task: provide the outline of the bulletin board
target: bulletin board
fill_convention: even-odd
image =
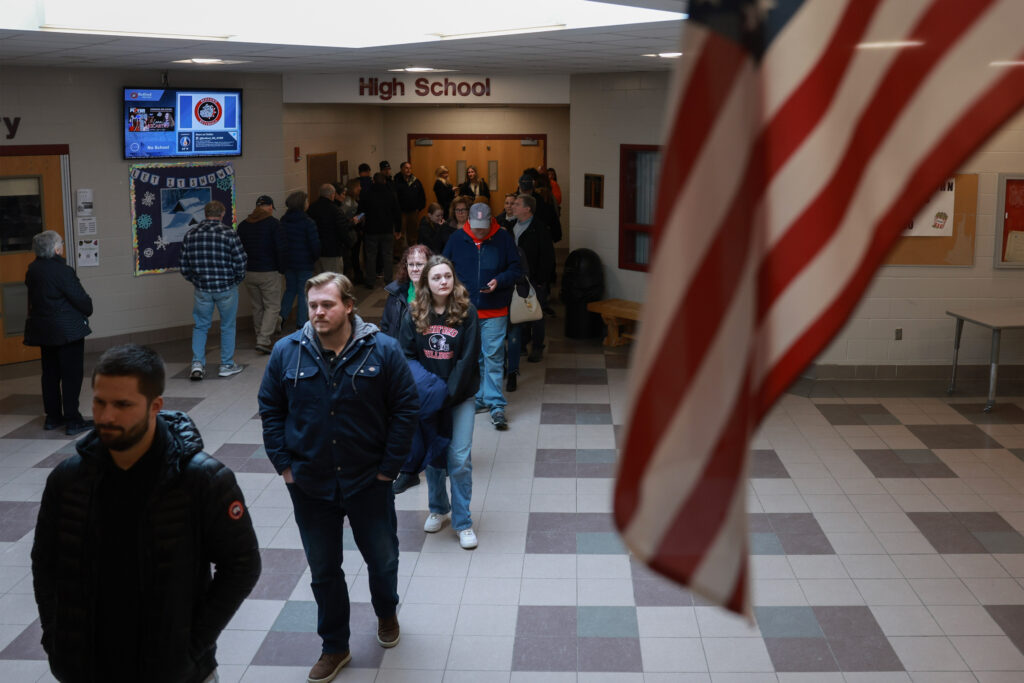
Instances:
[[[922,265],[971,266],[974,262],[977,202],[978,198],[978,174],[957,174],[955,180],[953,228],[952,235],[947,237],[902,237],[895,244],[883,263],[885,265]]]

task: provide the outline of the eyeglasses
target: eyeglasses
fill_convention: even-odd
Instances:
[[[468,213],[468,209],[464,208],[456,208],[455,211],[455,213]]]
[[[426,265],[425,262],[421,262],[417,263],[413,262],[408,262],[406,266],[410,269],[422,269]]]

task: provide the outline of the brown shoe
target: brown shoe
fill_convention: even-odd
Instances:
[[[379,644],[385,648],[391,648],[397,645],[400,639],[400,629],[397,614],[389,618],[378,618],[378,628],[377,639]]]
[[[307,683],[327,683],[333,680],[341,670],[351,659],[350,650],[343,653],[323,653],[317,662],[310,671],[307,678]]]

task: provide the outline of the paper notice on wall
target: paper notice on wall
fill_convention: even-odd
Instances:
[[[949,178],[922,209],[917,214],[911,224],[906,227],[900,235],[904,237],[948,237],[953,235],[955,183],[955,178]]]
[[[93,216],[93,190],[83,188],[77,190],[76,197],[76,216]]]
[[[1019,263],[1024,262],[1024,231],[1011,231],[1007,237],[1004,262],[1008,262]]]
[[[97,218],[90,216],[81,216],[76,218],[77,226],[78,235],[93,235],[97,234]]]
[[[99,247],[98,240],[79,240],[77,252],[77,265],[81,267],[92,267],[99,266]]]

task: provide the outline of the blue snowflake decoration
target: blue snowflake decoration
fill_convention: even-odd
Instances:
[[[230,178],[222,178],[217,181],[217,187],[222,190],[227,192],[231,190],[232,186],[232,182]]]
[[[137,229],[144,230],[150,228],[152,225],[152,217],[145,214],[137,217],[136,224]]]

